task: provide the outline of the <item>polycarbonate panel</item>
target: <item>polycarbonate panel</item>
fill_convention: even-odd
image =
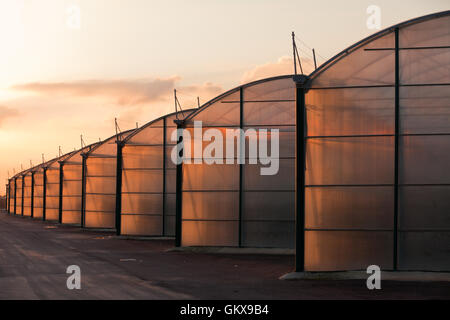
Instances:
[[[399,43],[401,48],[416,47],[448,46],[450,42],[450,16],[445,16],[443,17],[430,19],[430,20],[407,26],[400,29]]]
[[[450,93],[449,86],[423,86],[419,87],[400,87],[400,129],[402,134],[411,134],[450,133]]]
[[[202,121],[202,126],[238,126],[240,121],[240,103],[229,103],[219,100],[203,110],[199,114],[195,116],[195,121]],[[193,120],[188,120],[186,123],[187,126],[193,126]]]
[[[99,211],[104,212],[115,213],[115,195],[110,195],[90,194],[86,194],[86,211]]]
[[[398,245],[399,267],[400,270],[416,270],[439,271],[446,271],[450,270],[450,231],[443,231],[441,232],[399,232],[399,247]]]
[[[157,216],[147,215],[122,215],[121,230],[121,234],[141,236],[150,236],[148,235],[157,236],[163,236],[163,219],[162,215]]]
[[[50,208],[46,207],[45,212],[45,220],[48,221],[59,221],[59,209]]]
[[[87,177],[86,180],[86,193],[91,193],[96,194],[94,193],[107,194],[115,194],[116,192],[116,177],[114,176],[112,177]]]
[[[210,165],[198,164],[183,164],[183,190],[189,191],[190,190],[237,190],[239,186],[239,166],[236,164],[222,165],[214,164]]]
[[[60,174],[59,169],[48,169],[46,172],[46,182],[49,184],[53,184],[51,183],[58,184],[59,184]]]
[[[399,230],[439,230],[446,229],[450,230],[450,186],[402,186],[399,190]]]
[[[80,225],[81,223],[81,212],[77,210],[78,211],[71,211],[63,210],[62,213],[62,223],[65,224],[71,224]]]
[[[43,178],[43,171],[41,167],[38,172],[37,170],[34,175],[34,186],[33,213],[33,218],[40,219],[43,217],[43,204],[44,200],[43,197],[44,193]]]
[[[66,163],[63,167],[63,175],[64,181],[71,180],[81,180],[82,178],[82,165],[72,164],[68,164]]]
[[[162,121],[158,124],[162,127],[157,127],[156,125],[152,125],[143,129],[137,134],[136,134],[127,141],[127,144],[134,144],[157,145],[161,145],[163,144],[164,132],[164,128],[161,126],[163,125]]]
[[[367,50],[365,49],[386,48],[394,48],[394,33],[389,33],[362,46],[354,50],[332,65],[316,77],[312,83],[312,88],[323,87],[362,86],[381,85],[393,85],[395,81],[395,50]]]
[[[14,179],[11,179],[9,183],[10,187],[10,194],[9,209],[9,213],[12,214],[14,213],[15,203],[15,183]]]
[[[86,211],[85,220],[85,227],[90,228],[97,228],[114,229],[115,227],[115,215],[114,213],[106,212],[96,212]]]
[[[295,126],[267,126],[261,127],[253,126],[251,127],[244,127],[245,135],[245,158],[268,160],[267,156],[274,157],[271,153],[272,147],[272,143],[275,143],[276,139],[273,139],[273,132],[278,132],[278,154],[279,158],[295,158]],[[264,133],[259,130],[266,130],[267,150],[267,155],[260,155],[259,151],[255,154],[250,154],[250,146],[252,141],[256,141],[258,145],[257,149],[259,150],[261,146],[261,142],[257,139]],[[255,130],[256,132],[252,134],[247,130]],[[235,143],[237,148],[238,145],[237,140]],[[237,152],[235,152],[235,157],[237,157]],[[259,160],[255,162],[263,162]]]
[[[62,208],[63,210],[63,214],[64,216],[64,211],[76,211],[79,213],[81,213],[82,198],[77,196],[76,197],[68,196],[63,196],[63,204]]]
[[[339,89],[315,90],[310,90],[306,96],[306,105],[308,124],[307,136],[336,136],[393,134],[395,122],[395,92],[394,88],[384,88],[367,88],[361,89],[357,88]]]
[[[366,270],[369,265],[377,265],[383,270],[391,270],[393,267],[393,236],[392,232],[374,231],[305,231],[305,271],[323,271]]]
[[[63,187],[63,196],[77,197],[81,198],[82,190],[82,180],[65,180],[64,178]]]
[[[269,248],[294,248],[295,244],[295,225],[293,222],[285,221],[242,221],[242,247]]]
[[[239,192],[216,192],[206,191],[204,192],[183,192],[182,210],[183,214],[183,220],[237,220],[239,216]]]
[[[166,179],[165,192],[168,193],[176,193],[176,170],[172,170],[166,169]]]
[[[237,246],[239,235],[238,221],[184,221],[182,227],[182,246]]]
[[[293,190],[284,192],[276,191],[271,192],[269,191],[252,192],[244,191],[242,197],[242,220],[275,221],[282,221],[293,222],[295,219],[295,194]]]
[[[163,168],[163,155],[163,146],[130,146],[126,145],[122,150],[123,156],[123,169],[148,169]]]
[[[146,192],[163,192],[163,170],[124,170],[122,176],[122,193],[135,192],[142,192],[143,189]]]
[[[394,187],[381,187],[371,186],[369,187],[316,187],[306,188],[305,193],[306,208],[305,219],[305,227],[309,229],[392,229],[394,220]]]
[[[44,217],[43,216],[43,210],[42,205],[39,207],[34,207],[33,210],[33,218],[37,218],[36,219]]]
[[[220,132],[224,138],[223,144],[224,158],[222,164],[209,164],[205,162],[198,164],[183,163],[182,245],[217,246],[239,246],[239,214],[241,205],[242,223],[242,246],[290,248],[293,246],[294,214],[293,206],[295,141],[295,84],[290,76],[279,79],[272,79],[242,87],[244,100],[243,104],[242,125],[240,121],[240,91],[234,91],[234,98],[229,97],[230,103],[216,103],[199,111],[189,122],[189,130],[192,140],[199,142],[199,137],[194,135],[193,122],[203,120],[203,134],[212,128]],[[277,166],[276,161],[270,164],[261,165],[259,161],[260,155],[249,154],[251,143],[255,142],[258,150],[259,129],[268,130],[268,155],[262,155],[262,159],[275,154],[271,154],[271,129],[279,130],[279,155],[278,170],[274,169],[274,175],[261,175],[261,167]],[[241,166],[237,163],[239,132],[241,124],[245,133],[245,163],[242,167],[242,183],[243,189],[239,191]],[[234,122],[222,120],[218,111],[231,104],[235,105]],[[232,142],[234,149],[230,158],[234,164],[226,164],[226,149]],[[209,141],[201,141],[202,151],[211,146]],[[195,143],[191,147],[191,158],[200,158],[195,153]],[[255,189],[261,192],[247,192]]]
[[[259,125],[295,125],[295,100],[290,102],[245,102],[243,106],[244,110],[244,126]]]
[[[279,159],[278,172],[273,175],[261,175],[261,168],[268,167],[271,165],[251,164],[247,164],[243,166],[243,182],[244,190],[248,191],[261,190],[269,190],[292,191],[294,190],[295,182],[295,159]],[[273,163],[272,166],[276,166]]]
[[[288,100],[295,101],[295,84],[292,80],[292,78],[283,78],[281,79],[273,80],[255,84],[244,88],[244,101],[282,101]]]
[[[410,50],[400,50],[400,63],[401,67],[400,72],[400,83],[405,84],[434,84],[438,83],[442,84],[446,84],[450,83],[450,50],[447,48],[438,49],[434,48],[432,49]]]
[[[370,184],[392,184],[394,181],[394,137],[350,137],[348,138],[332,138],[308,139],[307,143],[306,170],[306,185],[347,185]]]
[[[101,157],[99,158],[91,157],[86,159],[86,172],[87,176],[116,176],[116,158],[114,157],[103,158]]]
[[[165,198],[165,209],[167,214],[171,215],[175,215],[176,211],[176,194],[170,194],[166,193]]]
[[[162,193],[154,194],[134,194],[122,193],[122,215],[125,214],[162,214],[163,210],[163,197]]]
[[[23,187],[22,181],[22,177],[16,179],[16,186],[17,184],[16,191],[16,197],[15,210],[16,215],[22,215],[22,185]]]
[[[31,174],[27,174],[24,178],[24,188],[23,192],[24,192],[23,198],[24,196],[23,205],[23,215],[26,216],[31,216],[31,206],[32,186],[32,176]]]
[[[406,136],[400,138],[400,156],[399,179],[401,184],[450,184],[450,135],[436,136]]]

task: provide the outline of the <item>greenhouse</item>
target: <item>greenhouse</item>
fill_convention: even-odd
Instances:
[[[82,221],[82,200],[83,198],[82,193],[83,189],[82,185],[84,172],[84,161],[83,155],[91,150],[97,143],[85,147],[75,152],[60,162],[60,166],[62,183],[62,189],[60,220],[59,222],[65,224],[72,224],[81,225]]]
[[[116,197],[117,157],[117,142],[123,140],[135,130],[130,130],[116,135],[96,145],[83,155],[85,159],[85,180],[83,183],[83,192],[84,196],[83,203],[83,213],[82,226],[88,228],[115,229],[116,225]]]
[[[32,169],[29,170],[23,174],[23,195],[22,210],[23,216],[31,217],[32,215],[32,208],[33,190],[32,186],[33,182],[33,174],[34,176]]]
[[[195,122],[202,122],[202,133],[214,128],[227,137],[227,141],[222,145],[226,145],[234,140],[240,141],[240,135],[228,138],[227,130],[241,130],[250,134],[245,134],[245,146],[251,146],[250,141],[258,142],[259,136],[256,132],[261,128],[271,130],[275,129],[279,131],[279,169],[276,175],[261,175],[260,170],[265,159],[254,159],[249,156],[249,151],[242,147],[240,159],[237,159],[238,151],[234,152],[234,159],[224,159],[220,162],[227,163],[231,160],[232,164],[207,164],[205,159],[199,159],[194,151],[188,164],[185,160],[181,166],[182,176],[178,183],[181,203],[179,217],[181,224],[178,242],[181,246],[213,246],[293,248],[295,243],[294,176],[295,152],[295,84],[292,76],[282,76],[263,80],[238,87],[214,99],[186,118],[181,126],[190,133],[191,138],[195,136]],[[268,134],[267,140],[271,145],[272,135]],[[208,144],[204,142],[203,147]]]
[[[44,220],[60,222],[60,197],[61,185],[60,183],[61,179],[60,162],[71,155],[70,154],[63,155],[55,159],[44,165],[45,183],[44,181],[45,191]]]
[[[14,214],[17,215],[22,215],[23,192],[23,178],[22,173],[21,173],[16,176],[15,181],[15,201]]]
[[[8,209],[11,213],[92,228],[115,229],[118,234],[129,236],[176,236],[176,246],[195,246],[284,249],[295,254],[296,271],[324,271],[365,270],[370,265],[378,265],[382,270],[450,271],[450,12],[446,11],[408,21],[381,31],[351,46],[323,64],[310,75],[288,75],[269,78],[242,85],[215,98],[197,109],[167,115],[150,122],[141,128],[120,133],[104,141],[63,156],[12,177],[8,184]],[[175,164],[173,154],[184,159]]]
[[[450,46],[450,13],[445,12],[412,20],[387,29],[357,43],[324,64],[305,81],[297,83],[297,121],[306,125],[305,135],[300,130],[297,140],[297,168],[305,167],[304,175],[298,169],[297,182],[297,270],[324,271],[364,269],[373,264],[380,266],[383,270],[450,270]]]
[[[153,121],[136,130],[121,142],[118,158],[122,176],[119,183],[120,194],[117,195],[120,201],[117,209],[120,213],[120,219],[117,228],[118,234],[138,236],[175,236],[176,178],[176,166],[171,160],[171,152],[177,142],[171,140],[172,133],[178,128],[174,122],[177,118],[183,119],[194,110],[186,110],[164,116]]]
[[[38,219],[44,219],[44,179],[45,181],[44,174],[44,169],[45,163],[33,169],[33,176],[34,174],[33,181],[33,213],[32,217]]]

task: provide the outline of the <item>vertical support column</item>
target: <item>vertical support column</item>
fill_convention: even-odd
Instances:
[[[238,159],[239,167],[239,213],[238,220],[239,218],[238,224],[239,222],[238,229],[238,246],[242,248],[242,219],[243,211],[242,213],[243,199],[243,174],[244,164],[241,163],[240,159]],[[243,107],[244,101],[243,88],[241,85],[240,90],[240,120],[239,124],[240,132],[240,141],[239,145],[240,151],[239,157],[241,158],[245,151],[245,135],[243,135],[243,116],[244,112]]]
[[[399,119],[400,105],[400,85],[399,62],[399,29],[395,27],[395,143],[394,141],[395,149],[395,156],[394,154],[395,161],[394,170],[395,174],[394,181],[394,232],[393,237],[394,241],[393,248],[393,269],[397,271],[398,251],[398,225],[399,195],[399,177],[398,173],[399,165],[399,143],[400,123]]]
[[[47,183],[47,169],[45,166],[43,169],[43,207],[42,209],[43,213],[42,220],[45,221],[46,219],[46,205]]]
[[[31,192],[30,209],[30,215],[32,219],[34,216],[34,191],[35,177],[35,172],[32,172],[31,175]]]
[[[123,159],[123,141],[117,141],[117,149],[116,172],[116,200],[115,215],[116,235],[121,235],[121,220],[122,188],[122,181]]]
[[[11,180],[8,180],[8,188],[7,193],[8,191],[7,206],[7,212],[8,214],[12,213],[10,211],[11,189]]]
[[[22,175],[22,186],[21,203],[21,216],[24,216],[24,195],[25,179],[25,175]]]
[[[176,247],[180,247],[182,242],[182,183],[183,173],[182,169],[183,157],[183,150],[181,146],[183,139],[183,135],[178,133],[185,127],[183,121],[179,120],[174,120],[177,125],[177,133],[178,137],[177,146],[177,153],[181,161],[177,164],[176,169],[176,214],[175,237],[175,243]]]
[[[82,158],[82,183],[81,189],[82,187],[81,194],[81,219],[80,224],[81,222],[81,227],[85,227],[85,218],[86,198],[86,156],[85,154],[81,154]]]
[[[167,132],[166,125],[167,120],[165,117],[163,120],[163,155],[162,159],[163,163],[162,165],[163,171],[163,176],[162,197],[162,236],[165,236],[166,234],[165,224],[166,220],[166,136]]]
[[[59,175],[59,217],[59,223],[62,223],[62,216],[63,198],[63,190],[64,172],[64,162],[60,162]]]
[[[14,178],[14,215],[16,215],[17,209],[17,178],[18,177]]]
[[[296,232],[295,245],[295,272],[303,272],[305,264],[305,175],[306,153],[306,117],[305,94],[306,93],[305,86],[308,78],[300,74],[299,76],[294,76],[294,80],[296,84],[296,149],[295,172],[295,228]]]

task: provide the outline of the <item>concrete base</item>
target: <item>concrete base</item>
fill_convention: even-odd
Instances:
[[[189,252],[196,253],[219,254],[242,254],[249,255],[247,254],[268,255],[294,255],[295,253],[294,249],[265,248],[245,248],[223,247],[173,247],[165,251],[168,252]]]
[[[283,280],[366,280],[370,276],[364,271],[344,271],[340,272],[294,272],[283,275],[278,279]],[[450,282],[450,272],[426,272],[404,271],[381,271],[381,281],[399,281],[422,282]]]
[[[133,236],[119,235],[121,236],[117,236],[117,238],[127,240],[140,240],[144,241],[153,240],[175,240],[175,238],[173,237],[154,236]]]

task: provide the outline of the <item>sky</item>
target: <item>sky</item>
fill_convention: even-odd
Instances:
[[[382,29],[411,18],[449,9],[449,0],[407,0],[403,1],[381,0],[306,1],[298,0],[93,0],[0,0],[0,181],[6,183],[7,177],[42,161],[42,153],[46,161],[57,156],[59,147],[68,152],[80,147],[80,134],[88,144],[111,136],[115,133],[114,121],[116,117],[122,130],[133,128],[174,110],[173,89],[177,89],[180,102],[184,108],[196,107],[196,96],[203,103],[227,90],[246,82],[272,76],[293,73],[291,32],[295,30],[298,45],[306,73],[312,71],[311,48],[315,48],[319,65],[337,53],[363,38],[378,31],[373,25],[369,28],[367,22],[374,12],[367,12],[368,7],[375,5],[380,9],[379,27]],[[4,188],[0,186],[0,194],[4,194]]]

